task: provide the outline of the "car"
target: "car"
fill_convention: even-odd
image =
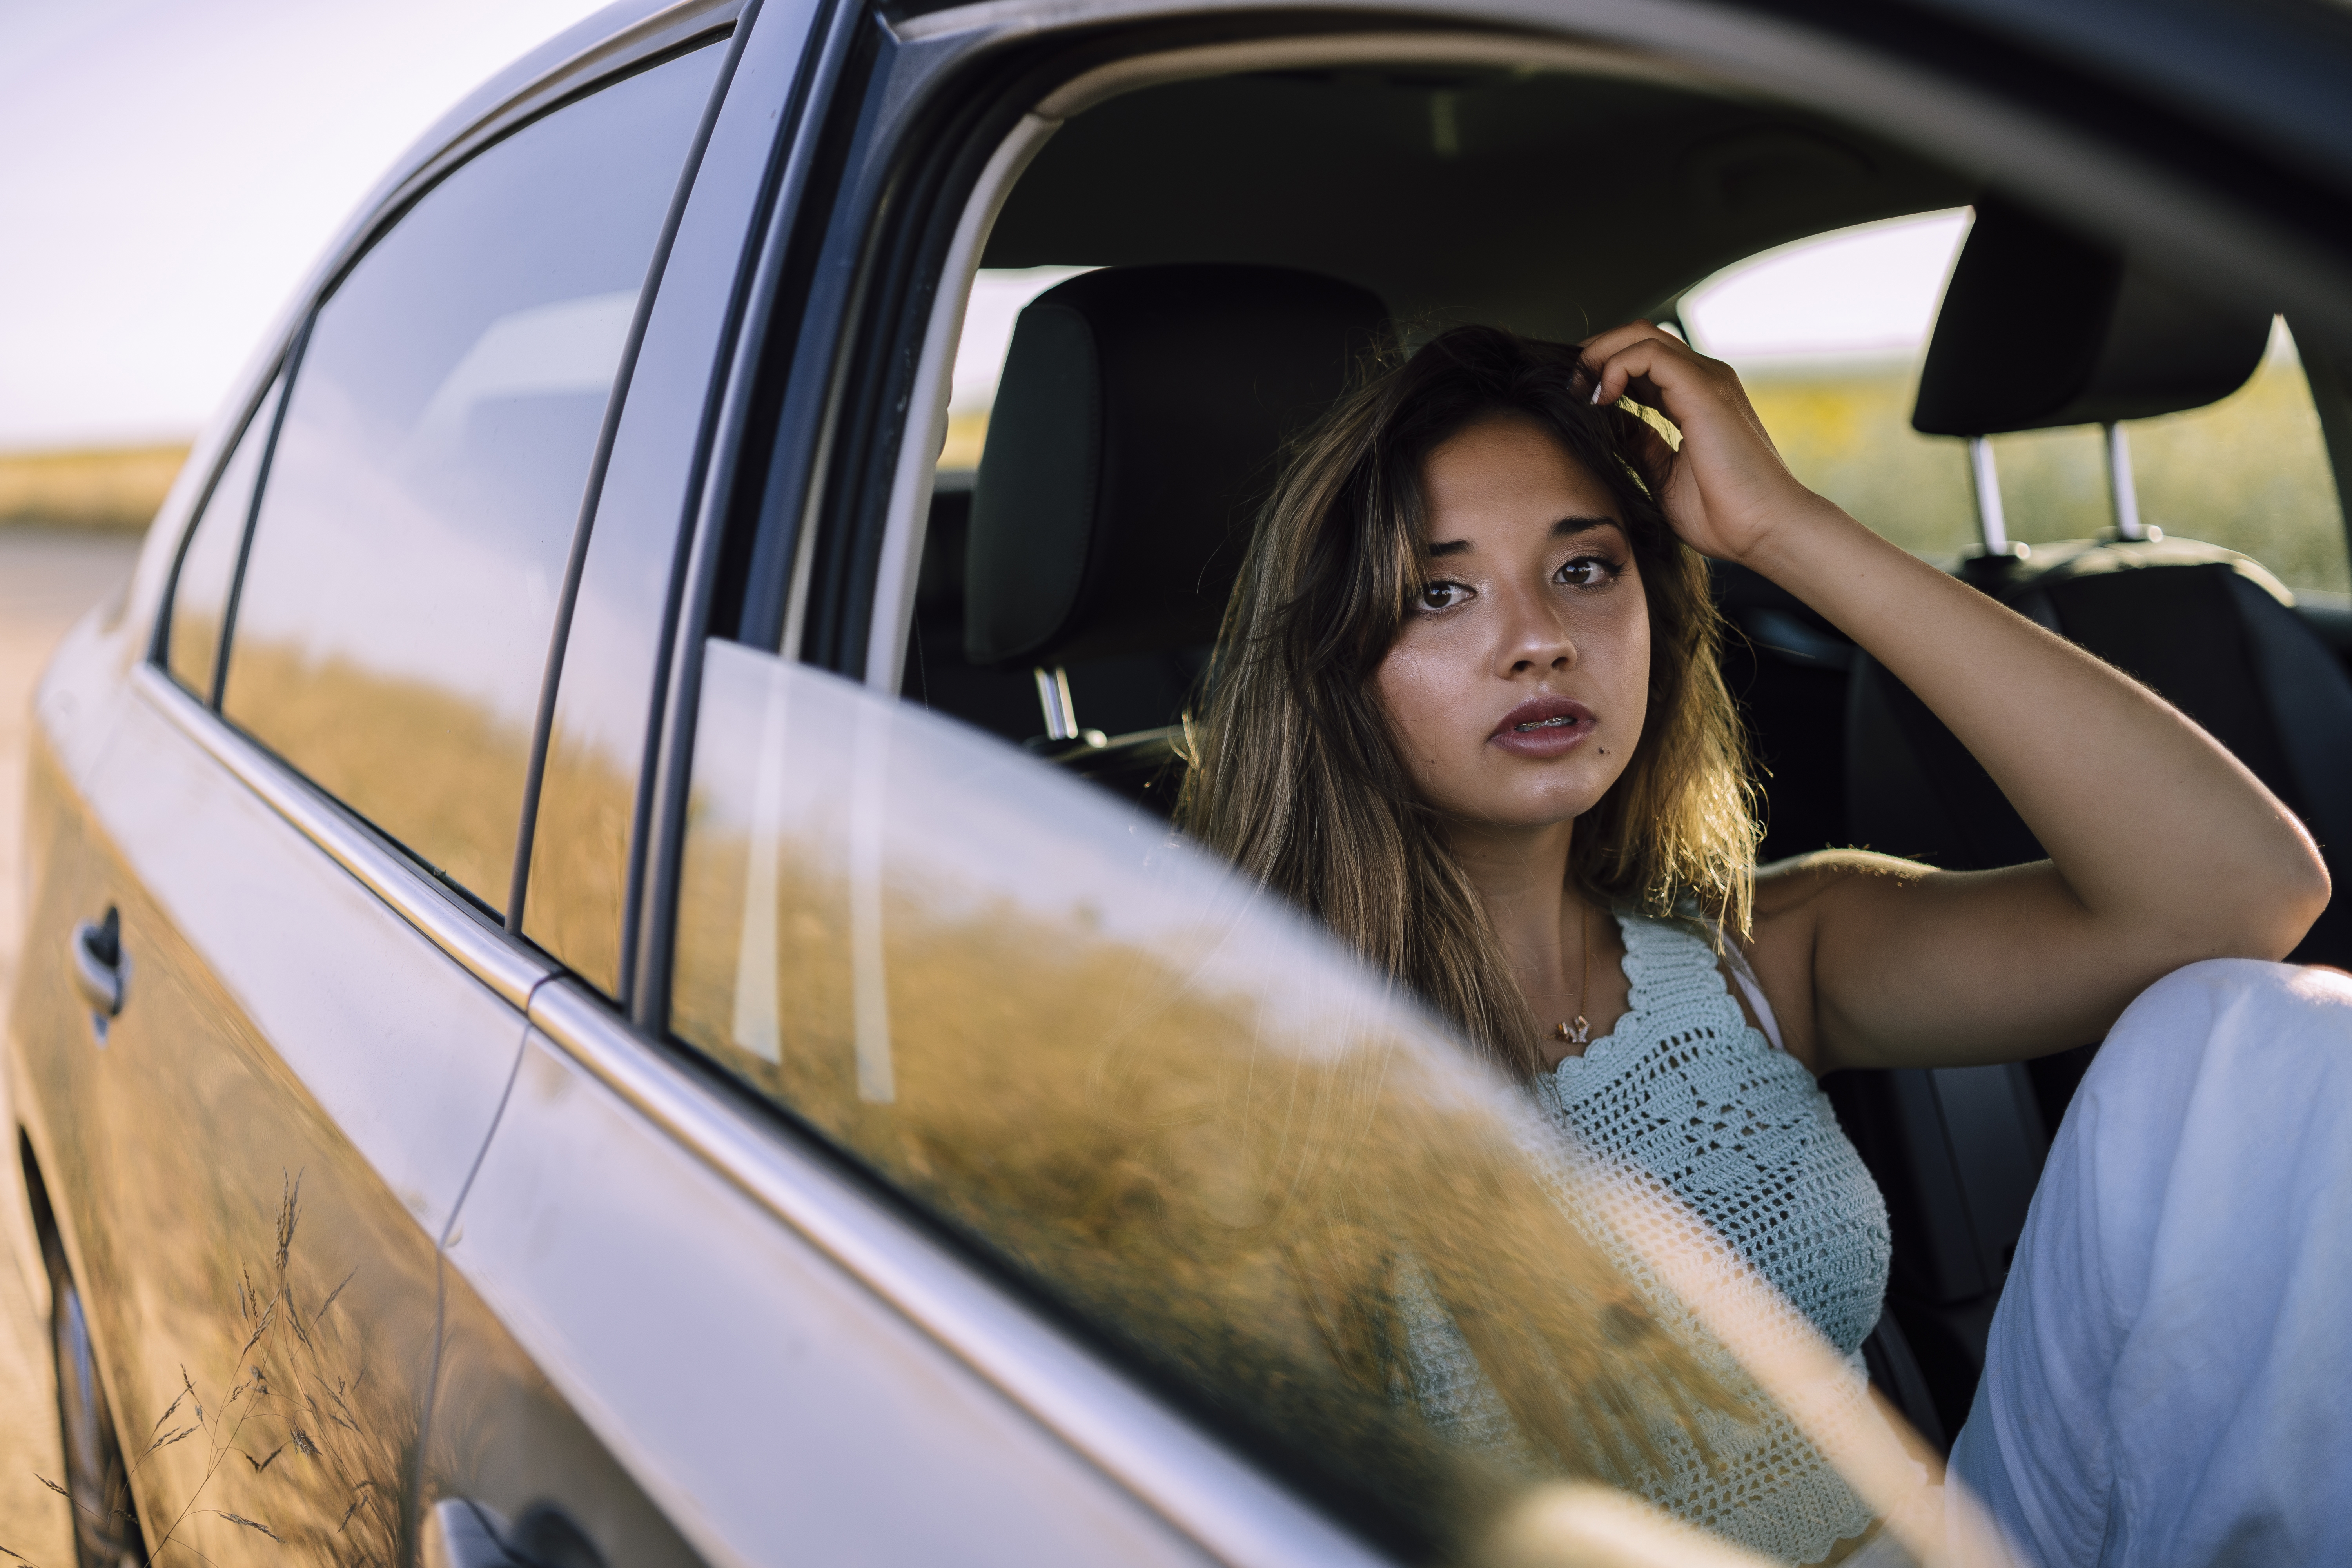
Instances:
[[[131,585],[65,640],[35,698],[26,940],[7,1037],[31,1277],[47,1282],[79,1559],[404,1563],[1695,1561],[1727,1551],[1667,1521],[1641,1479],[1661,1408],[1803,1434],[1884,1518],[1886,1547],[1932,1553],[1903,1490],[1959,1423],[2040,1159],[2089,1049],[2028,1067],[1840,1076],[1832,1096],[1889,1196],[1897,1265],[1868,1370],[1902,1423],[1849,1430],[1802,1414],[1823,1352],[1771,1300],[1736,1294],[1658,1331],[1626,1303],[1685,1264],[1553,1202],[1563,1174],[1518,1142],[1520,1109],[1417,1007],[1170,832],[1186,705],[1282,446],[1382,349],[1463,319],[1564,339],[1644,313],[1709,343],[1704,287],[1796,244],[1927,214],[1974,213],[1924,359],[1889,382],[1863,466],[1929,452],[1880,507],[1979,529],[1928,543],[1959,574],[2173,694],[2306,816],[2340,879],[2352,793],[2352,587],[2331,486],[2352,470],[2352,16],[2321,4],[1408,0],[1376,6],[1194,0],[624,0],[531,53],[459,105],[383,178],[270,330],[154,522]],[[1824,620],[1758,577],[1717,574],[1776,855],[1854,841],[1969,867],[2032,857],[2032,837],[1927,711]],[[1397,1354],[1367,1302],[1412,1259],[1448,1260],[1541,1345],[1580,1347],[1556,1466],[1517,1477],[1462,1459],[1388,1394]],[[2260,374],[2306,510],[2162,496],[2130,461]],[[2069,441],[2092,462],[2091,527],[2052,531],[1999,478]],[[2296,957],[2352,962],[2335,907]],[[1790,1539],[1767,1501],[1734,1542]]]

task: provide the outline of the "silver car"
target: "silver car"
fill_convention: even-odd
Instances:
[[[1924,212],[1976,211],[1926,365],[1895,388],[1886,427],[1930,456],[1901,501],[1955,520],[1952,568],[2166,689],[2260,771],[2337,858],[2352,840],[2352,618],[2340,519],[2271,532],[2135,482],[2131,444],[2277,370],[2318,493],[2352,468],[2352,16],[2321,5],[1411,0],[1374,7],[1194,0],[982,0],[971,5],[623,0],[486,84],[388,174],[272,328],[156,521],[131,585],[64,643],[36,698],[26,929],[6,1081],[51,1309],[79,1561],[490,1563],[1727,1562],[1796,1529],[1761,1510],[1710,1541],[1643,1500],[1676,1431],[1795,1431],[1882,1519],[1868,1550],[1936,1555],[1906,1498],[1964,1414],[2025,1201],[2084,1054],[2027,1068],[1846,1076],[1833,1098],[1888,1195],[1898,1251],[1892,1303],[1865,1352],[1888,1422],[1840,1425],[1806,1396],[1826,1352],[1749,1299],[1663,1321],[1629,1306],[1680,1266],[1638,1219],[1571,1221],[1518,1106],[1411,1004],[1171,834],[1184,709],[1277,453],[1377,343],[1465,317],[1563,338],[1641,312],[1680,323],[1701,280],[1789,242]],[[1855,840],[1969,866],[2039,853],[1916,700],[1795,600],[1726,571],[1734,679],[1769,774],[1772,856]],[[1529,1470],[1450,1449],[1396,1397],[1395,1281],[1414,1268],[1470,1281],[1560,1382],[1558,1451]],[[2004,509],[1996,459],[2053,430],[2095,457],[2068,529]],[[2059,344],[2028,373],[1996,354],[1995,311]],[[2299,957],[2352,963],[2352,929],[2332,910]],[[982,307],[1036,296],[992,349]]]

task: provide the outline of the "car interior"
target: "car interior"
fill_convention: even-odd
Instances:
[[[1071,118],[1011,189],[979,265],[1096,268],[1038,296],[1017,321],[977,470],[942,468],[929,505],[901,689],[908,699],[996,733],[1165,816],[1180,778],[1179,721],[1201,678],[1254,516],[1289,440],[1391,339],[1409,346],[1459,321],[1570,340],[1640,314],[1673,323],[1682,294],[1728,264],[1791,240],[1874,220],[1973,205],[1976,220],[1940,308],[1911,417],[1917,430],[1982,445],[1994,433],[2129,421],[2213,403],[2255,374],[2273,320],[2262,300],[2207,300],[2151,258],[2071,231],[1969,176],[1816,112],[1661,77],[1480,68],[1354,66],[1205,78],[1135,89]],[[1949,566],[1984,591],[2147,680],[2210,728],[2311,824],[2340,880],[2352,832],[2351,616],[2298,602],[2257,561],[2192,539],[2155,537],[2121,506],[2106,535],[2025,551],[2008,544],[1992,488],[1974,500],[1983,542]],[[1837,1074],[1824,1087],[1889,1201],[1896,1247],[1890,1310],[1865,1351],[1874,1380],[1929,1443],[1944,1447],[1967,1412],[2001,1285],[2050,1138],[2095,1046],[2019,1067]],[[1748,572],[1717,565],[1715,589],[1734,628],[1725,672],[1748,725],[1767,805],[1766,858],[1859,844],[1964,869],[2041,858],[2039,847],[1983,773],[1918,700],[1802,603]],[[2352,916],[2332,907],[2294,958],[2352,965]],[[2012,352],[2021,330],[2047,346],[2029,361]]]

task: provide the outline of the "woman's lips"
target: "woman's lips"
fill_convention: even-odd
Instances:
[[[1520,704],[1503,718],[1488,739],[1490,743],[1515,755],[1535,759],[1557,757],[1577,746],[1596,728],[1597,720],[1589,708],[1571,700],[1546,696]]]

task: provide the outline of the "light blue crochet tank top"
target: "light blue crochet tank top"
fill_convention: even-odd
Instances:
[[[1888,1279],[1892,1246],[1884,1198],[1809,1071],[1747,1023],[1707,942],[1686,926],[1620,913],[1631,1005],[1611,1034],[1533,1080],[1535,1100],[1563,1133],[1619,1163],[1637,1166],[1663,1184],[1732,1245],[1843,1353],[1853,1356],[1878,1320]]]

